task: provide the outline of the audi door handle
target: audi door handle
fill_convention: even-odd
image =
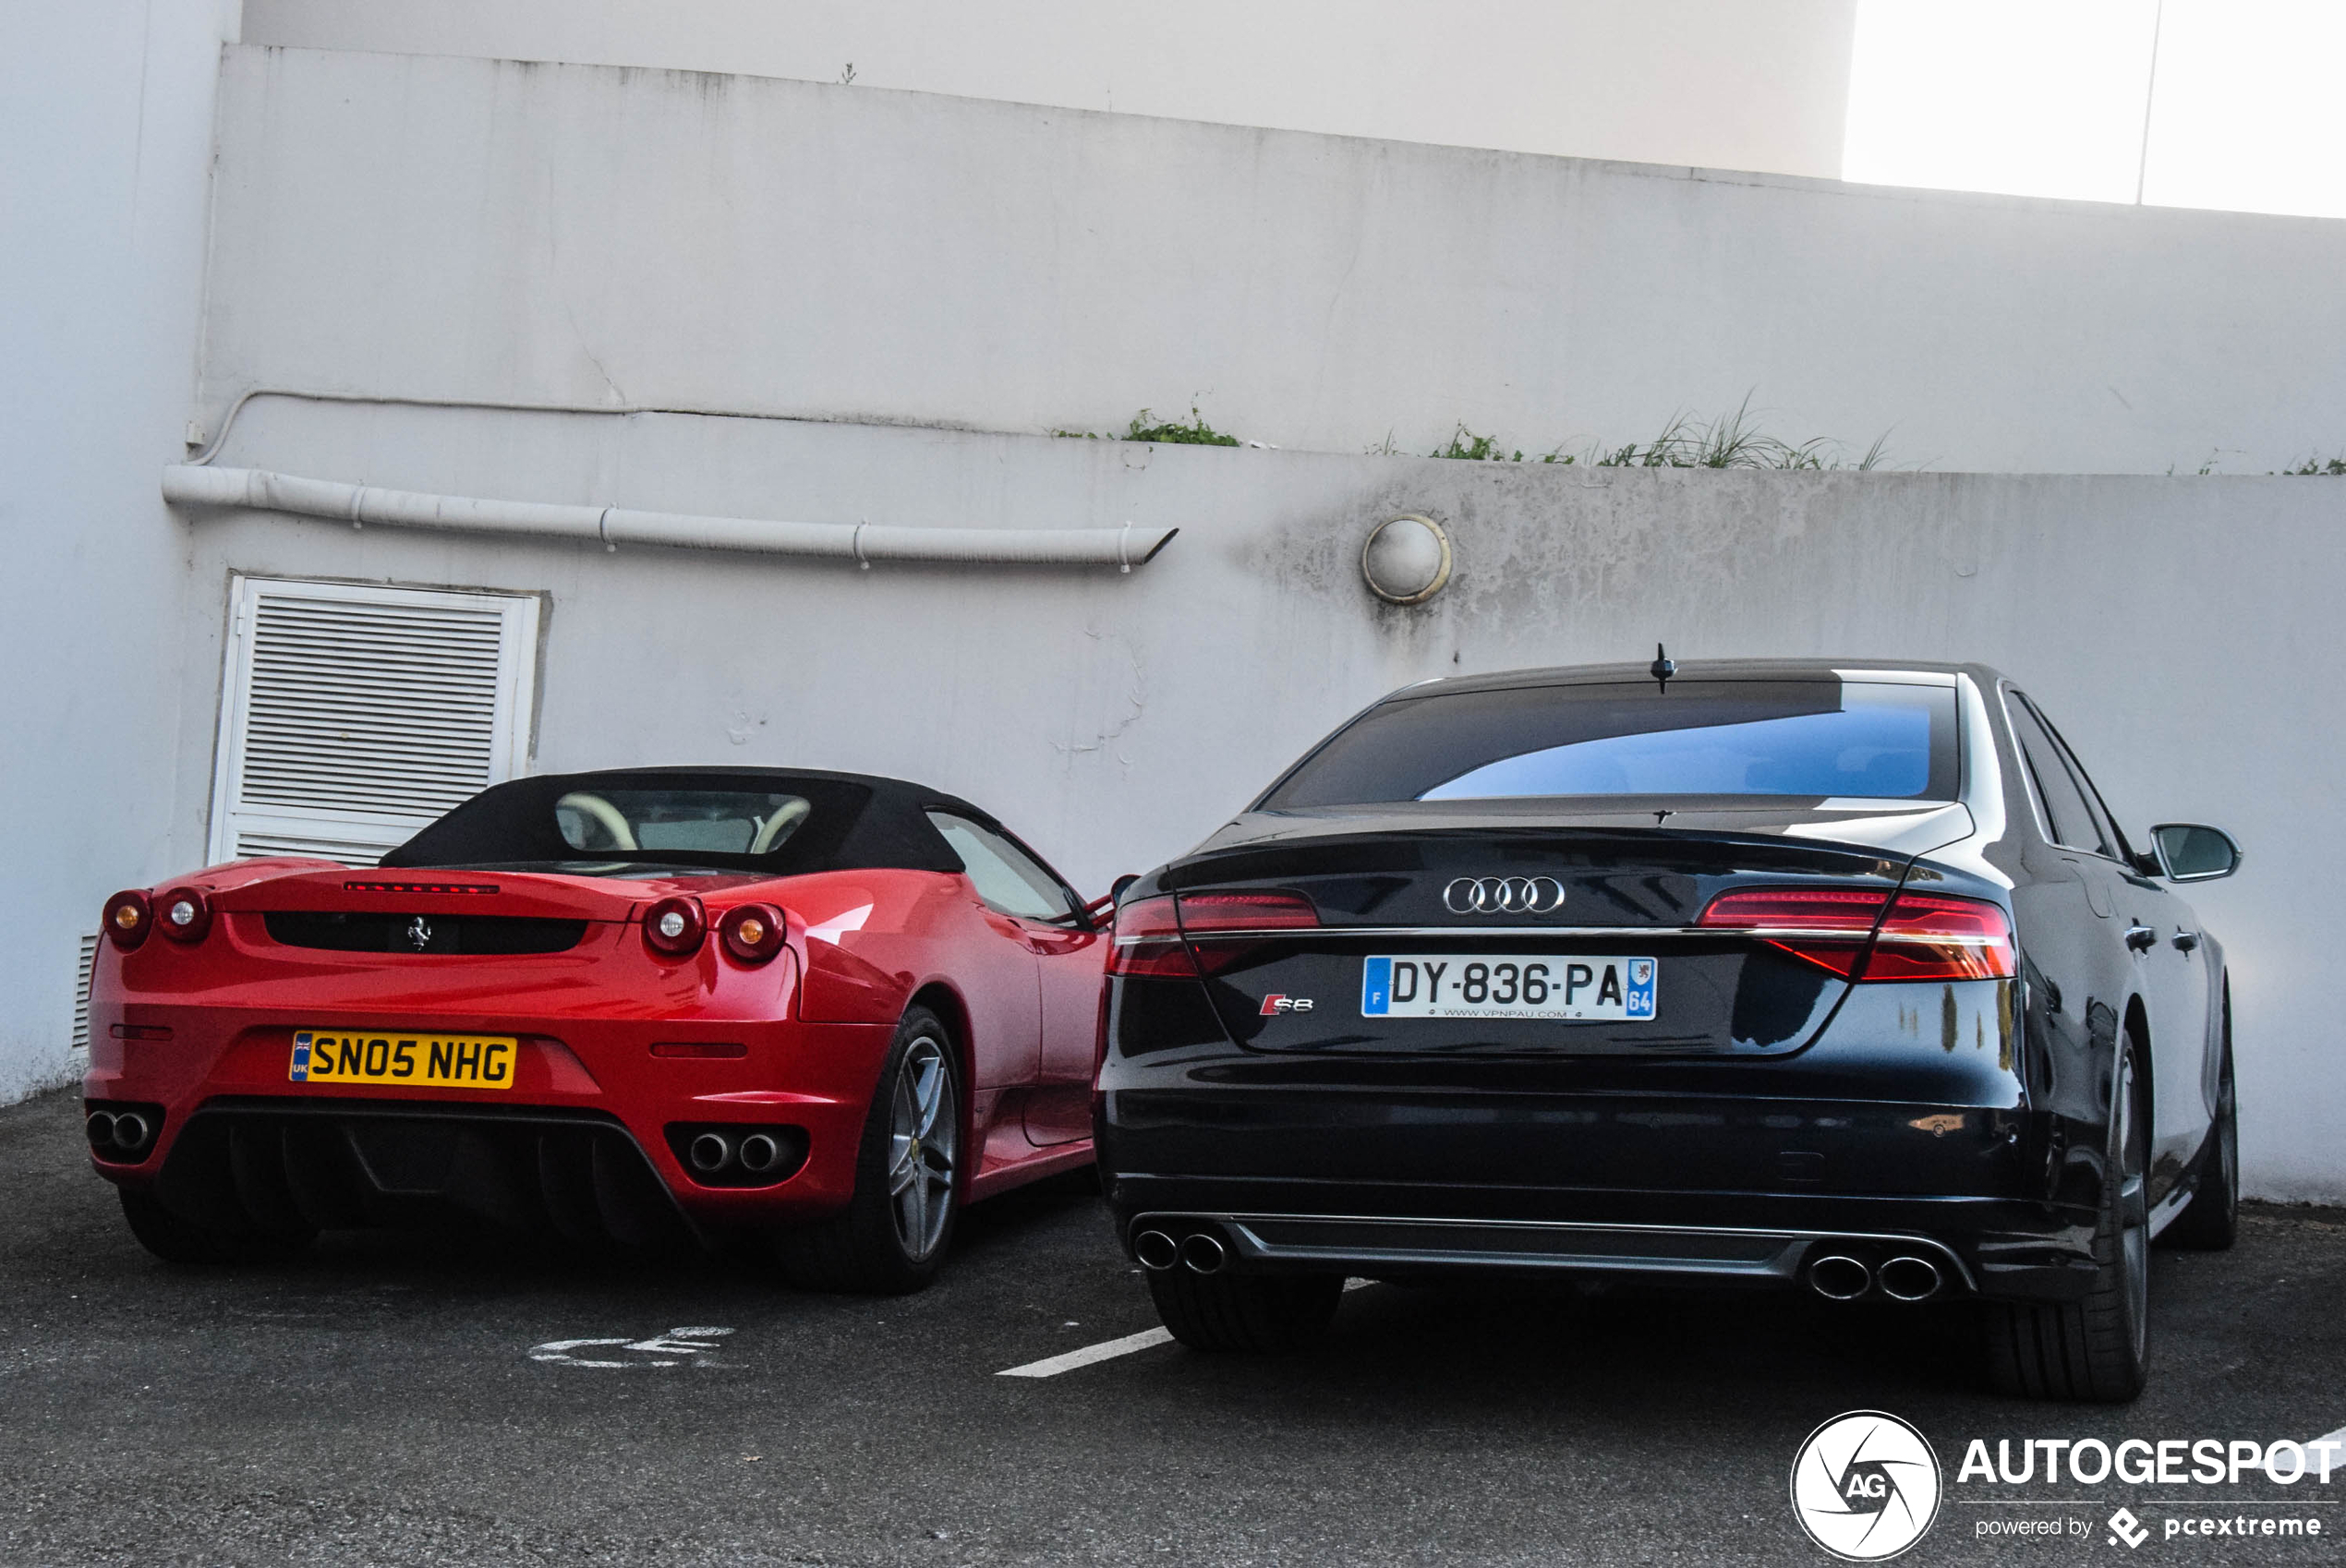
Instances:
[[[2157,936],[2154,929],[2144,925],[2129,926],[2124,935],[2125,944],[2135,953],[2145,952],[2156,944]]]
[[[2181,951],[2188,953],[2194,950],[2200,945],[2201,937],[2199,934],[2188,931],[2179,930],[2172,939],[2173,946]]]

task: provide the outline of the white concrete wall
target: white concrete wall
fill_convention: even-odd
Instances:
[[[203,385],[207,415],[252,384],[456,396],[698,406],[1029,431],[1119,428],[1143,404],[1176,416],[1195,398],[1215,426],[1292,449],[1431,451],[1460,422],[1529,451],[1648,438],[1677,411],[1708,415],[1752,398],[1778,434],[1889,441],[1893,460],[1947,470],[2192,473],[2218,448],[2224,470],[2262,472],[2346,442],[2346,223],[1909,191],[1321,137],[742,77],[244,47],[225,63],[218,228]]]
[[[1544,153],[1838,176],[1847,96],[1856,0],[1189,0],[1178,8],[1083,0],[248,0],[245,37],[254,43],[683,69],[839,82],[852,64],[856,84],[1059,106]]]
[[[2346,662],[2327,629],[2346,592],[2346,482],[2307,478],[2089,478],[1622,471],[1096,442],[839,424],[339,408],[257,403],[221,461],[429,490],[756,515],[951,525],[1178,524],[1181,536],[1139,571],[979,571],[781,562],[737,556],[508,543],[235,513],[188,526],[197,600],[176,662],[186,673],[178,777],[207,777],[220,666],[223,590],[231,570],[544,591],[551,595],[538,765],[548,770],[657,761],[825,766],[914,777],[987,804],[1092,892],[1195,842],[1324,731],[1383,691],[1426,675],[1645,656],[1658,638],[1680,657],[1778,654],[1988,659],[2026,683],[2072,737],[2130,829],[2170,818],[2219,822],[2242,838],[2248,869],[2191,897],[2232,954],[2247,1181],[2264,1195],[2346,1197],[2337,1119],[2346,1079],[2327,998],[2338,963],[2306,892],[2346,882],[2346,828],[2330,807],[2346,742],[2331,721]],[[1430,513],[1455,531],[1457,580],[1421,610],[1384,607],[1360,585],[1357,555],[1369,526],[1402,510]],[[201,843],[202,790],[181,791],[177,841]]]
[[[178,625],[185,538],[156,494],[155,467],[177,455],[194,371],[220,42],[236,34],[235,0],[73,0],[72,4],[10,6],[0,57],[0,535],[7,552],[0,582],[0,794],[8,822],[0,928],[0,1104],[74,1074],[68,1046],[79,935],[94,930],[105,895],[164,874],[182,851],[168,836],[180,681],[170,660]]]

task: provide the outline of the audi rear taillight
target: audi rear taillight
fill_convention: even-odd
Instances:
[[[1320,923],[1315,907],[1300,894],[1280,891],[1223,891],[1178,895],[1178,914],[1182,930],[1191,937],[1225,933],[1241,933],[1317,927]]]
[[[192,944],[202,939],[211,925],[212,914],[208,900],[200,889],[189,887],[170,890],[152,901],[153,922],[165,936],[177,942]]]
[[[1236,891],[1190,893],[1137,899],[1118,909],[1109,972],[1189,979],[1225,968],[1252,947],[1244,938],[1293,930],[1318,928],[1320,922],[1315,907],[1305,897],[1289,891]]]
[[[136,890],[125,890],[111,897],[104,905],[102,927],[118,950],[134,950],[145,941],[153,924],[151,905],[145,893]]]
[[[1218,891],[1177,895],[1178,915],[1198,969],[1204,973],[1220,973],[1257,952],[1263,936],[1292,930],[1316,929],[1320,923],[1315,906],[1299,893],[1276,891]]]
[[[1134,900],[1118,907],[1115,916],[1107,971],[1116,975],[1184,979],[1196,979],[1197,971],[1183,942],[1174,897],[1161,896]]]
[[[688,897],[669,897],[657,901],[647,910],[642,921],[645,943],[658,955],[670,958],[689,957],[700,948],[707,932],[706,915],[698,899]]]
[[[751,904],[729,910],[720,918],[718,928],[721,943],[729,954],[743,964],[756,965],[768,961],[783,947],[786,928],[781,911],[766,904]]]
[[[1882,923],[1862,978],[1869,982],[2010,979],[2017,973],[2016,953],[2010,923],[2001,908],[1988,901],[1945,896],[1901,893]]]
[[[1760,888],[1727,892],[1714,899],[1697,922],[1705,929],[1742,931],[1843,978],[1864,982],[1905,982],[2010,978],[2018,971],[2009,922],[2001,907],[1984,900],[1937,895],[1881,892],[1855,888]]]
[[[1859,959],[1887,901],[1888,894],[1862,889],[1803,888],[1764,888],[1727,892],[1713,899],[1696,923],[1701,927],[1749,931],[1783,950],[1846,979],[1854,977]]]

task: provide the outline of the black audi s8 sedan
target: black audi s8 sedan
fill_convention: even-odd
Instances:
[[[1199,1349],[1288,1349],[1326,1329],[1348,1275],[1390,1280],[1513,1272],[1804,1289],[1840,1301],[1969,1303],[1992,1384],[2026,1397],[2125,1401],[2144,1385],[2150,1240],[2220,1249],[2232,1240],[2239,1186],[2225,957],[2171,885],[2231,874],[2241,851],[2217,828],[2168,823],[2130,840],[2046,714],[2005,676],[1977,664],[1663,661],[1432,681],[1393,693],[1333,732],[1196,850],[1123,888],[1117,911],[1094,1131],[1113,1216],[1171,1333]]]

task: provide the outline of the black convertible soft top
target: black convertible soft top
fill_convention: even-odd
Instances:
[[[383,867],[452,867],[567,862],[636,862],[744,871],[774,875],[851,869],[896,868],[959,873],[962,862],[926,817],[929,810],[948,811],[1004,832],[997,819],[963,801],[917,784],[882,777],[822,771],[736,766],[662,766],[536,776],[490,787],[381,857]],[[806,823],[767,854],[679,850],[583,851],[564,839],[555,803],[572,792],[695,789],[784,792],[804,797],[811,807]]]

